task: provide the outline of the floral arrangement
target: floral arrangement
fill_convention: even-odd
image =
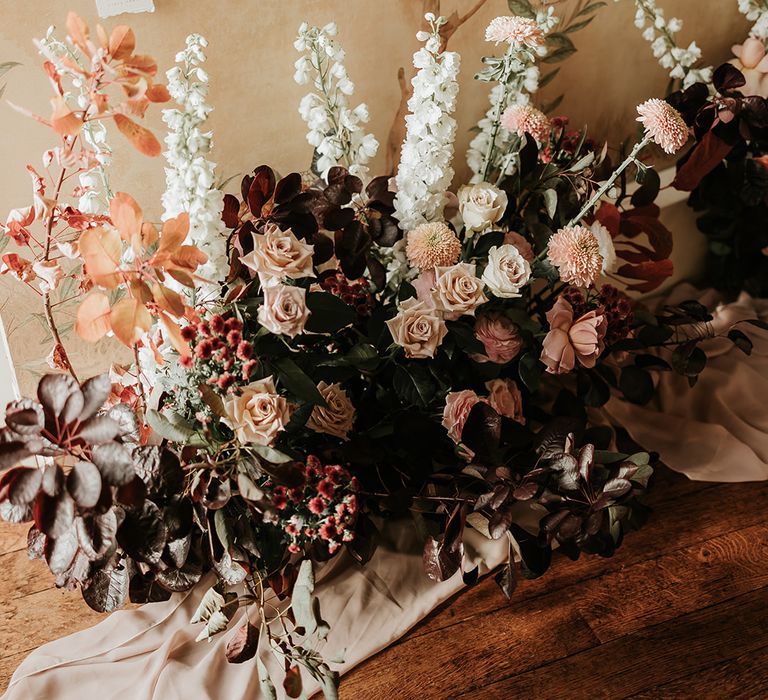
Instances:
[[[39,44],[54,93],[51,116],[29,115],[51,129],[57,143],[43,154],[43,175],[31,166],[32,202],[9,213],[3,230],[19,251],[3,254],[3,271],[39,292],[54,342],[50,364],[59,371],[40,380],[37,398],[11,402],[0,439],[0,517],[29,527],[29,556],[44,558],[60,586],[79,589],[92,608],[110,612],[127,602],[158,601],[197,585],[209,571],[216,577],[193,618],[203,640],[225,631],[239,605],[252,611],[226,644],[228,661],[255,661],[264,693],[273,698],[276,689],[258,653],[267,648],[286,667],[282,686],[289,697],[301,696],[303,669],[333,698],[339,677],[321,653],[329,628],[313,595],[314,570],[332,557],[347,556],[366,567],[386,529],[408,518],[423,538],[426,575],[438,581],[460,574],[470,585],[479,575],[464,559],[463,535],[469,529],[509,545],[509,561],[496,578],[509,597],[519,576],[538,577],[548,569],[555,547],[572,559],[584,553],[609,556],[647,516],[642,500],[656,457],[597,420],[595,410],[614,395],[643,404],[654,395],[653,372],[678,372],[694,384],[707,360],[698,343],[713,334],[707,311],[694,301],[652,312],[628,293],[653,291],[671,274],[672,235],[658,219],[658,178],[641,158],[649,147],[673,154],[695,139],[720,138],[722,117],[705,121],[715,99],[693,85],[673,100],[649,99],[637,108],[643,135],[618,164],[611,164],[606,148],[532,104],[537,62],[568,44],[553,10],[515,0],[516,15],[494,19],[485,40],[505,48],[504,57],[487,57],[485,79],[495,82],[471,182],[450,191],[459,56],[445,47],[446,20],[429,13],[414,60],[415,75],[400,166],[394,176],[368,177],[377,139],[363,131],[368,109],[346,104],[353,91],[334,26],[299,28],[296,79],[314,90],[300,104],[314,151],[311,172],[280,177],[265,164],[243,177],[237,196],[216,188],[206,118],[205,39],[192,35],[161,86],[153,58],[135,52],[135,38],[128,26],[91,33],[80,17],[69,14],[65,41],[51,33]],[[137,121],[155,103],[172,100],[179,106],[165,111],[167,182],[159,231],[129,194],[110,190],[108,122],[149,158],[161,155],[160,141]],[[111,335],[133,351],[135,364],[81,382],[65,348],[54,311],[64,287],[77,290],[76,333],[89,342]],[[739,133],[755,126],[751,104],[739,97],[737,69],[715,71],[716,87],[735,110]],[[581,3],[570,26],[590,21],[598,3]],[[521,526],[520,510],[539,516],[534,532]],[[747,334],[731,328],[728,338],[748,352]],[[630,195],[628,175],[641,183]]]

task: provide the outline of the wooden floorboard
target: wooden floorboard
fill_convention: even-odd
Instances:
[[[505,601],[490,576],[439,608],[400,641],[345,676],[340,687],[342,700],[393,700],[461,698],[502,699],[596,698],[751,699],[768,697],[768,484],[715,485],[690,482],[668,471],[660,471],[649,499],[654,512],[646,528],[629,536],[614,558],[582,557],[577,563],[556,556],[551,570],[538,581],[522,581],[510,604]],[[96,623],[102,617],[89,610],[77,594],[56,590],[41,562],[30,562],[25,556],[26,527],[1,524],[0,529],[0,689],[4,688],[13,670],[29,651],[48,641]]]

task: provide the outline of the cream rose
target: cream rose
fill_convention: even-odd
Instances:
[[[514,380],[497,378],[487,382],[485,385],[489,393],[488,398],[488,403],[499,415],[504,416],[521,424],[525,425],[525,418],[523,413],[521,392]]]
[[[257,318],[260,324],[272,333],[286,335],[292,338],[304,331],[304,327],[310,314],[306,304],[306,290],[302,288],[280,284],[279,286],[264,288],[264,304],[259,308]]]
[[[608,229],[596,220],[589,228],[597,240],[600,254],[603,260],[602,265],[602,273],[608,273],[615,272],[617,267],[617,257],[612,237]]]
[[[475,275],[476,265],[463,262],[449,267],[435,267],[435,279],[433,297],[435,306],[444,313],[445,319],[454,320],[465,314],[474,316],[476,308],[488,301],[483,291],[483,284]]]
[[[406,356],[412,358],[419,358],[434,357],[437,348],[442,342],[447,332],[446,326],[438,311],[426,303],[411,297],[400,304],[398,314],[386,322],[395,343],[404,348]]]
[[[306,426],[317,432],[329,434],[347,440],[354,423],[355,409],[345,392],[338,383],[328,384],[322,381],[316,386],[326,403],[325,406],[315,405]]]
[[[235,431],[237,439],[244,444],[251,443],[266,445],[272,445],[279,433],[283,431],[290,417],[290,412],[287,400],[276,392],[273,378],[271,376],[245,386],[238,395],[230,395],[224,400],[227,417],[222,421]]]
[[[477,231],[483,231],[489,228],[501,219],[506,209],[508,201],[506,193],[485,181],[474,185],[465,185],[459,188],[458,195],[459,211],[462,217],[467,234]]]
[[[306,277],[315,277],[312,260],[314,247],[299,240],[290,229],[283,231],[277,226],[273,224],[268,224],[263,234],[253,234],[254,248],[252,252],[242,257],[241,262],[249,268],[258,273],[262,287],[275,286],[284,278],[296,279]]]
[[[495,296],[503,298],[516,298],[521,296],[520,290],[529,280],[531,273],[531,267],[517,248],[511,244],[491,247],[488,256],[488,263],[481,279]]]

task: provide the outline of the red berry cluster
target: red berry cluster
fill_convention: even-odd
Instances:
[[[289,488],[278,485],[266,485],[267,491],[271,493],[272,504],[279,513],[279,520],[290,540],[289,552],[297,553],[314,541],[323,541],[332,555],[345,543],[354,539],[354,525],[358,507],[356,494],[357,481],[347,470],[338,465],[323,465],[317,457],[308,455],[304,469],[304,480],[300,486]]]
[[[600,291],[599,300],[607,321],[606,342],[611,344],[629,336],[633,319],[633,305],[631,299],[625,294],[611,285],[604,285]]]
[[[247,382],[258,362],[252,358],[253,349],[251,343],[243,338],[243,323],[235,317],[225,317],[219,314],[214,314],[208,318],[182,328],[181,335],[190,345],[192,355],[181,358],[182,365],[197,375],[199,380],[226,393],[232,387],[243,382]]]
[[[320,280],[320,285],[326,291],[340,298],[347,304],[355,309],[359,316],[369,316],[375,305],[368,281],[363,278],[355,280],[350,280],[340,271],[326,273]]]

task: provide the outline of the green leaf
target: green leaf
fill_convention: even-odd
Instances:
[[[286,390],[302,401],[325,406],[325,401],[317,388],[314,381],[290,358],[285,357],[273,360],[273,365],[277,371],[278,378]]]
[[[160,436],[173,442],[185,443],[195,432],[194,428],[178,415],[174,414],[167,415],[151,408],[146,415],[147,422],[152,429]]]
[[[520,358],[518,371],[520,378],[524,385],[534,394],[537,390],[540,382],[541,376],[544,366],[534,354],[530,353],[526,353]]]
[[[291,457],[269,446],[255,444],[251,444],[247,448],[254,452],[267,461],[274,464],[282,464],[292,461]]]
[[[578,160],[568,168],[568,172],[576,173],[591,165],[595,158],[594,152],[589,152]]]
[[[314,589],[314,578],[312,560],[306,559],[301,562],[296,581],[294,585],[291,597],[291,605],[297,625],[304,628],[306,635],[312,635],[316,630],[317,626],[315,617],[312,607],[312,593]]]
[[[741,331],[737,329],[731,329],[728,333],[728,337],[734,344],[737,348],[747,355],[751,354],[753,348],[753,344],[749,337]]]
[[[619,388],[627,399],[632,402],[638,404],[645,404],[650,400],[654,393],[654,388],[653,381],[649,373],[645,370],[633,365],[630,365],[623,368],[620,375],[619,384]]]
[[[427,407],[434,396],[436,389],[435,385],[428,371],[420,365],[413,364],[408,366],[397,365],[393,377],[393,388],[397,396],[407,404]]]
[[[576,52],[575,48],[564,47],[554,51],[546,56],[541,58],[540,60],[545,63],[552,63],[561,62]]]
[[[539,89],[541,89],[550,83],[557,75],[561,70],[559,67],[554,69],[545,75],[540,78],[539,83]]]
[[[554,219],[557,210],[558,198],[557,191],[554,189],[548,189],[543,192],[543,197],[545,206],[550,219]]]
[[[598,1],[590,4],[585,7],[578,12],[576,16],[585,16],[595,12],[599,9],[606,6],[608,4],[603,1]]]
[[[309,292],[306,298],[307,306],[311,313],[305,326],[306,331],[314,333],[333,333],[349,325],[355,320],[356,314],[354,309],[338,297],[326,292]]]
[[[524,17],[530,19],[536,19],[536,14],[529,0],[508,0],[508,5],[512,14]]]
[[[320,362],[318,366],[336,367],[343,366],[349,366],[354,367],[362,371],[371,371],[375,370],[379,362],[379,357],[378,352],[374,346],[369,343],[359,343],[351,348],[345,355],[332,357],[327,360]]]

